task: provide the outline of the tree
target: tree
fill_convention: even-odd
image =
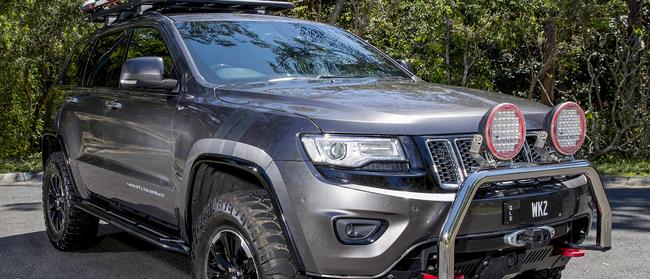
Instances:
[[[578,102],[586,109],[589,127],[586,155],[595,158],[606,156],[620,156],[650,159],[650,110],[648,97],[650,88],[650,2],[645,0],[606,1],[590,0],[509,0],[487,1],[451,0],[292,0],[298,8],[283,14],[336,25],[356,34],[395,58],[408,60],[413,64],[418,76],[427,81],[491,90],[528,98],[550,105],[569,100]],[[0,136],[4,144],[0,145],[0,158],[19,157],[37,151],[48,97],[48,88],[56,82],[58,73],[76,41],[99,27],[86,23],[78,12],[80,0],[60,0],[46,1],[26,0],[8,2],[0,6],[0,91]],[[209,38],[218,42],[220,38],[216,32]]]
[[[0,157],[16,157],[33,151],[39,145],[45,101],[48,96],[48,90],[56,81],[58,73],[66,60],[71,48],[78,40],[93,28],[84,22],[79,14],[79,1],[67,0],[47,1],[33,1],[19,1],[3,4],[0,16],[0,89],[3,93],[0,98],[3,109],[0,119],[0,136],[6,144],[0,145]]]

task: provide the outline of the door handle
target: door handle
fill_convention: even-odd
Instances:
[[[106,106],[111,109],[114,110],[119,110],[123,108],[123,106],[120,102],[116,101],[106,101]]]

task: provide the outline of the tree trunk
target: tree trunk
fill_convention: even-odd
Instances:
[[[632,31],[633,26],[641,24],[641,20],[639,14],[639,3],[635,0],[627,0],[628,10],[629,8],[628,17],[628,31]]]
[[[337,0],[336,4],[334,8],[334,9],[330,15],[328,20],[328,24],[333,25],[335,25],[340,15],[344,5],[346,1],[344,0]]]
[[[451,74],[450,55],[450,40],[452,23],[448,15],[445,18],[445,59],[446,73],[447,83],[451,85]]]
[[[461,82],[461,86],[466,87],[468,82],[470,72],[472,67],[474,63],[474,60],[476,56],[476,53],[474,53],[475,49],[474,47],[468,47],[468,43],[466,43],[463,58],[463,74]]]
[[[555,55],[557,47],[557,28],[554,23],[551,22],[544,27],[545,45],[542,56],[543,64],[545,68],[541,77],[541,99],[542,103],[553,106],[555,99],[555,74],[556,70]]]
[[[639,3],[635,0],[627,0],[628,10],[628,28],[627,30],[629,38],[631,44],[635,46],[640,46],[640,39],[638,35],[634,31],[634,27],[642,24],[639,14],[640,10]]]
[[[351,2],[353,7],[354,12],[353,19],[353,26],[355,34],[361,38],[365,38],[366,32],[369,25],[370,19],[370,14],[371,10],[370,9],[371,5],[369,4],[367,0],[359,0]]]

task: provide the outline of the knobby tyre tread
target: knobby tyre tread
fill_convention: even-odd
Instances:
[[[194,277],[201,278],[207,254],[205,252],[209,243],[211,235],[221,226],[228,225],[238,230],[250,243],[254,251],[254,255],[259,266],[261,278],[296,278],[301,277],[296,268],[295,262],[289,249],[277,216],[271,201],[265,190],[247,190],[228,193],[222,193],[225,191],[243,189],[255,189],[257,185],[245,185],[251,182],[212,169],[209,167],[200,171],[203,186],[210,185],[217,188],[208,190],[201,186],[202,193],[214,197],[207,203],[195,224],[192,254]]]
[[[48,236],[53,246],[59,250],[66,251],[73,251],[88,248],[95,244],[99,222],[97,218],[75,207],[81,200],[77,194],[75,188],[68,166],[65,160],[63,152],[54,152],[48,159],[46,163],[42,186],[43,196],[42,200],[43,206],[44,219]],[[49,189],[48,184],[49,178],[54,172],[58,172],[63,182],[63,191],[65,199],[64,206],[65,218],[62,233],[57,233],[51,228],[47,211]]]

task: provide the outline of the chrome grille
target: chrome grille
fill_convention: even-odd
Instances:
[[[459,185],[462,180],[460,169],[451,145],[450,141],[442,139],[444,140],[430,140],[426,142],[430,153],[433,164],[433,168],[437,175],[437,179],[441,186],[446,187]]]

